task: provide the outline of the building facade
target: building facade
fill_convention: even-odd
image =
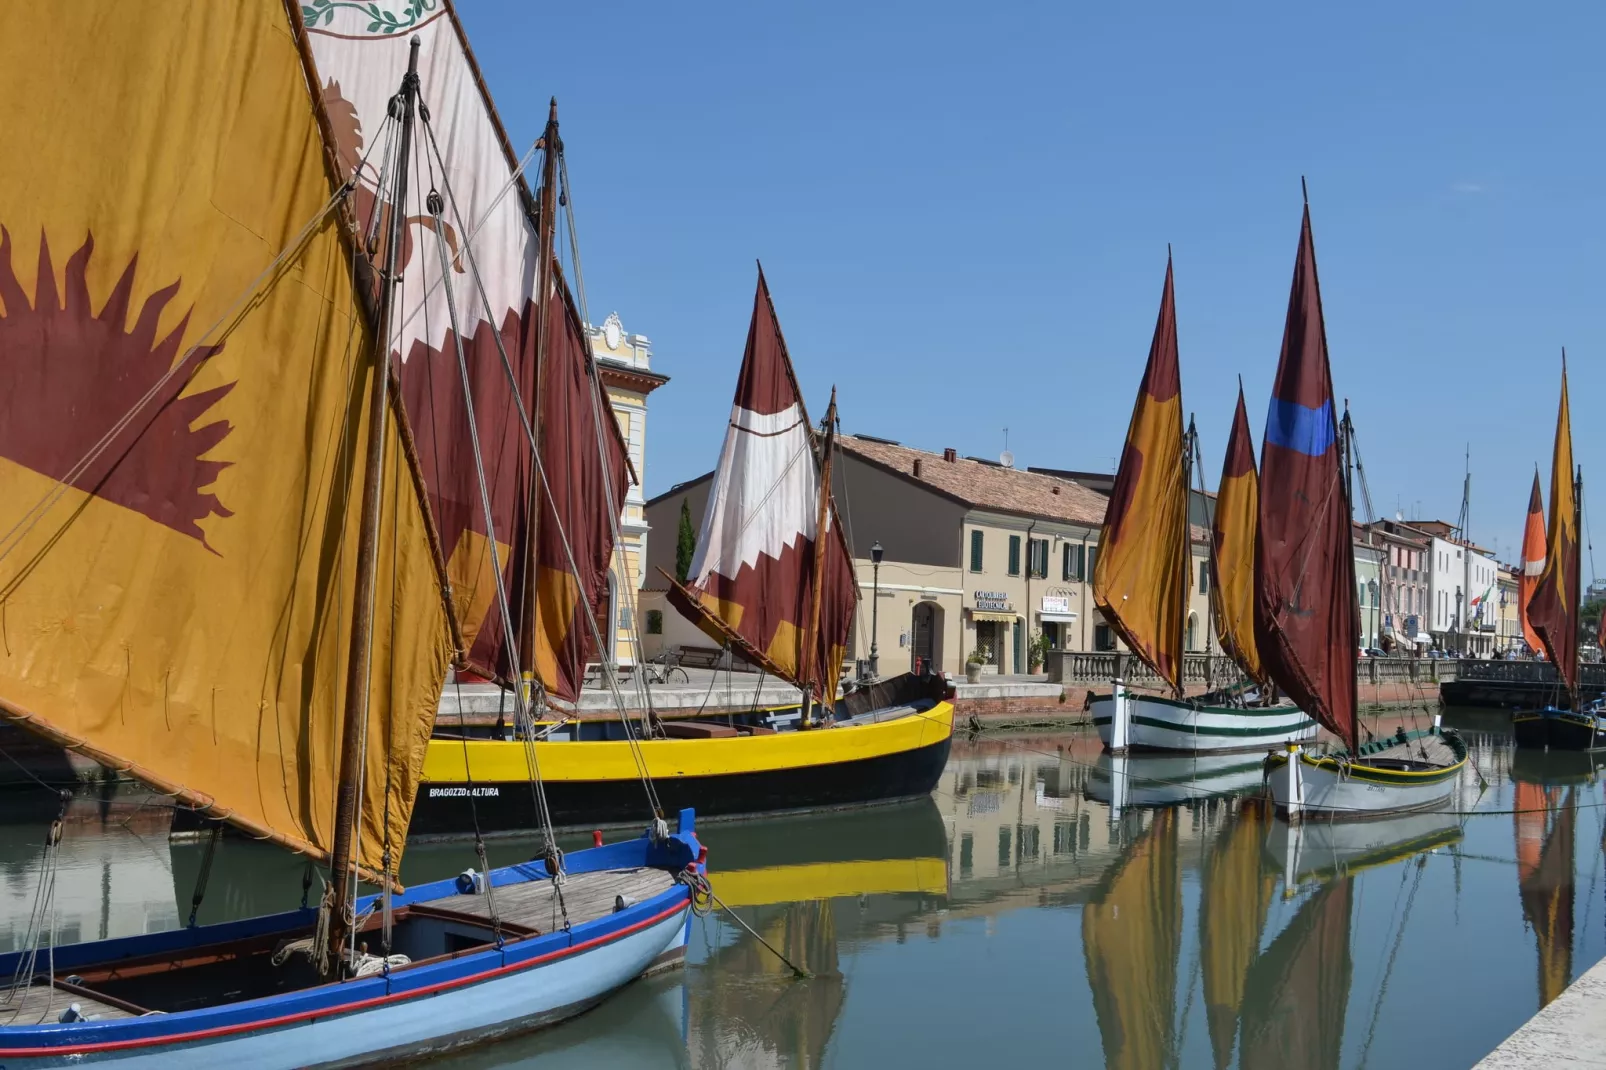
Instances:
[[[1364,649],[1380,649],[1385,632],[1383,601],[1383,579],[1386,551],[1381,536],[1366,526],[1355,525],[1353,541],[1358,604],[1360,613],[1360,647]]]
[[[1416,521],[1408,526],[1428,538],[1429,628],[1438,649],[1463,656],[1488,657],[1495,651],[1498,626],[1498,564],[1488,552],[1459,537],[1459,529],[1445,521]]]
[[[590,348],[611,407],[626,442],[636,479],[629,486],[621,519],[620,546],[610,573],[611,594],[609,615],[612,625],[615,663],[627,665],[635,663],[633,617],[639,610],[638,603],[651,526],[647,520],[642,485],[646,477],[645,454],[648,396],[669,379],[651,370],[651,343],[645,336],[625,332],[617,313],[610,313],[601,326],[587,328]]]
[[[1029,673],[1036,649],[1080,651],[1117,648],[1117,639],[1092,603],[1091,582],[1107,498],[1076,481],[958,456],[956,451],[928,452],[866,435],[842,437],[840,455],[832,468],[835,501],[853,552],[862,599],[850,646],[853,660],[869,659],[873,642],[881,674],[890,675],[926,666],[958,676],[971,653],[980,651],[986,673]],[[667,605],[655,568],[674,572],[673,539],[659,539],[648,552],[648,652],[677,643],[706,646],[711,642]],[[1208,600],[1207,533],[1195,526],[1187,641],[1189,650],[1216,649]],[[646,514],[650,526],[673,531],[683,500],[695,522],[703,515],[711,473],[672,488],[647,503]],[[877,570],[870,548],[879,543],[885,554]]]
[[[1522,633],[1518,599],[1518,586],[1519,570],[1511,565],[1498,565],[1497,574],[1498,606],[1496,622],[1495,653],[1502,654],[1513,651],[1520,653],[1526,651],[1526,643]]]

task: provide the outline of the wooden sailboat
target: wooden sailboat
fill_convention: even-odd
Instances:
[[[488,832],[532,828],[537,815],[526,792],[515,790],[534,747],[555,824],[588,827],[631,819],[630,797],[619,790],[646,769],[665,808],[693,807],[702,819],[763,811],[819,809],[923,796],[933,789],[947,760],[953,725],[952,689],[942,677],[906,674],[838,695],[838,677],[858,597],[852,556],[830,492],[836,421],[834,396],[820,435],[813,434],[765,281],[761,271],[732,413],[688,584],[670,581],[670,602],[717,641],[805,693],[803,718],[771,725],[752,717],[729,723],[658,721],[645,739],[433,742],[424,771],[426,784],[411,828],[420,835],[461,834],[474,818]]]
[[[1106,748],[1116,756],[1132,749],[1202,752],[1255,750],[1315,738],[1316,724],[1293,704],[1261,702],[1268,690],[1237,687],[1189,699],[1182,684],[1192,567],[1189,498],[1197,438],[1191,425],[1184,431],[1171,263],[1169,256],[1159,316],[1103,528],[1093,585],[1095,600],[1103,617],[1127,645],[1169,685],[1170,695],[1145,694],[1121,680],[1113,681],[1112,693],[1093,698],[1090,713]],[[1233,592],[1247,589],[1250,574],[1245,551],[1253,547],[1253,522],[1243,527],[1244,502],[1252,508],[1255,493],[1252,453],[1245,473],[1241,460],[1248,438],[1246,417],[1242,429],[1235,423],[1216,521],[1225,526],[1212,559],[1217,575],[1212,604],[1222,596],[1224,581]],[[1224,631],[1223,644],[1244,665],[1240,650],[1253,650],[1247,639],[1230,646]],[[1218,623],[1232,621],[1218,613]]]
[[[1346,412],[1341,436],[1331,378],[1308,202],[1304,211],[1280,359],[1263,440],[1256,552],[1255,642],[1268,677],[1297,704],[1348,746],[1314,757],[1296,742],[1266,759],[1271,792],[1279,811],[1292,822],[1313,813],[1329,818],[1362,817],[1441,806],[1454,791],[1468,755],[1460,736],[1435,726],[1360,745],[1356,668],[1360,626],[1354,571],[1351,497],[1345,455],[1352,429]]]
[[[1525,619],[1557,671],[1565,696],[1539,709],[1517,711],[1513,716],[1513,731],[1518,749],[1549,749],[1583,751],[1606,747],[1606,714],[1600,702],[1582,703],[1579,687],[1579,642],[1581,598],[1580,544],[1582,488],[1582,471],[1573,464],[1565,353],[1553,458],[1549,528],[1542,569],[1527,602]]]
[[[0,717],[147,782],[190,808],[329,867],[323,903],[226,923],[58,946],[42,925],[0,967],[14,982],[0,998],[0,1062],[6,1066],[293,1067],[386,1063],[561,1020],[683,952],[701,854],[687,810],[672,833],[659,818],[641,838],[564,856],[552,841],[539,861],[399,889],[396,878],[441,683],[449,664],[470,658],[451,575],[483,551],[479,584],[507,646],[518,632],[500,591],[497,493],[482,482],[468,502],[484,529],[448,555],[441,546],[447,468],[423,465],[407,395],[423,352],[393,349],[426,286],[407,286],[435,253],[437,283],[456,276],[484,301],[490,290],[462,221],[429,124],[459,98],[484,107],[451,7],[299,5],[257,0],[153,16],[144,4],[96,2],[7,12],[0,38],[0,82],[23,77],[79,102],[84,121],[63,126],[42,111],[9,126],[13,148],[0,163],[0,352],[0,525],[0,586],[9,638],[0,650]],[[362,74],[381,85],[373,170],[344,165],[311,30],[351,43],[379,42]],[[433,323],[462,386],[460,421],[480,481],[486,468],[476,429],[482,409],[449,286],[445,322]],[[420,218],[400,208],[419,203],[425,161],[435,182]],[[83,240],[58,285],[60,242]],[[17,245],[37,236],[37,270]],[[380,883],[379,895],[358,895],[358,877]]]

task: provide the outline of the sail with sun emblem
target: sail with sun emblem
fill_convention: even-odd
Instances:
[[[12,117],[0,166],[0,541],[0,715],[293,850],[323,858],[332,845],[344,669],[353,617],[348,586],[355,560],[365,427],[359,421],[367,331],[336,227],[318,131],[279,4],[194,6],[186,18],[151,18],[135,5],[89,3],[60,8],[10,7],[0,19],[0,84],[13,99],[37,94],[41,72],[76,71],[51,99],[82,101],[67,124],[36,108]],[[450,648],[425,523],[391,423],[383,479],[385,539],[376,594],[370,739],[361,805],[369,825],[405,828]],[[380,870],[380,841],[364,840],[361,863]]]
[[[392,343],[407,412],[418,434],[420,466],[438,524],[469,664],[479,674],[504,680],[533,667],[548,693],[574,700],[587,662],[597,660],[597,643],[586,622],[606,603],[614,538],[608,515],[619,517],[633,473],[615,420],[593,421],[589,345],[569,291],[556,271],[536,270],[552,260],[553,217],[542,228],[537,200],[555,217],[555,198],[547,187],[527,195],[512,151],[451,5],[422,1],[379,5],[314,3],[302,13],[340,172],[355,179],[355,225],[378,263],[387,211],[377,197],[393,152],[395,125],[386,112],[412,39],[420,42],[420,71],[429,110],[450,120],[449,134],[425,121],[418,180],[409,189],[401,251],[403,292],[414,296]],[[515,626],[532,629],[515,660],[496,605],[495,568],[484,518],[450,323],[454,310],[465,355],[504,586]],[[554,107],[539,153],[543,165],[561,154]],[[539,438],[548,485],[541,486],[531,462],[530,433]],[[429,206],[432,191],[442,197],[442,223],[438,235]],[[557,167],[540,167],[542,187],[558,181]],[[447,252],[444,286],[435,247],[443,241]],[[549,292],[544,309],[536,296],[544,280]]]
[[[36,921],[0,962],[0,1065],[246,1066],[385,1065],[567,1016],[684,953],[692,892],[674,876],[699,868],[692,812],[601,850],[545,853],[545,866],[512,866],[400,889],[395,882],[441,687],[454,648],[454,614],[405,406],[393,382],[392,332],[419,304],[400,284],[377,287],[345,224],[351,190],[322,135],[302,17],[332,3],[88,0],[0,8],[0,90],[48,104],[12,116],[0,165],[0,718],[92,758],[262,839],[329,863],[322,903],[208,925],[196,922],[206,883],[200,881],[184,928],[62,944],[54,927],[59,821],[43,844]],[[399,138],[379,203],[403,204],[428,99],[414,45],[391,70]],[[400,280],[401,212],[384,221],[383,278]],[[378,0],[368,12],[428,10],[434,0]],[[379,895],[357,895],[359,874],[382,882]],[[601,456],[595,408],[585,443]]]

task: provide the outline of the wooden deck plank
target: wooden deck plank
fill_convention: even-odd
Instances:
[[[120,1019],[134,1017],[128,1012],[84,995],[58,991],[39,982],[19,991],[10,1002],[0,1002],[0,1025],[11,1025],[15,1026],[56,1023],[61,1013],[76,1002],[82,1014],[96,1020]]]
[[[663,870],[643,868],[570,875],[563,884],[563,901],[570,924],[577,925],[613,914],[616,896],[622,895],[639,902],[662,893],[674,885],[673,877]],[[461,894],[428,901],[428,906],[489,919],[493,905],[500,919],[546,931],[562,924],[563,914],[558,912],[552,883],[545,879],[495,888],[491,895]]]

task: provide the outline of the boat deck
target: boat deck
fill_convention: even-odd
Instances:
[[[81,1015],[91,1020],[106,1020],[136,1017],[131,1011],[107,1002],[72,986],[55,987],[44,984],[42,977],[37,983],[18,989],[8,1000],[6,991],[0,991],[0,1026],[20,1026],[56,1023],[69,1007],[76,1004]]]
[[[500,922],[548,932],[562,927],[564,919],[552,881],[540,880],[494,888],[491,894],[460,894],[419,904],[430,908],[490,920],[493,906]],[[663,869],[641,868],[568,875],[562,887],[563,906],[571,926],[603,918],[615,912],[616,897],[623,895],[631,903],[644,901],[671,889],[675,882],[671,874]]]
[[[1358,764],[1371,764],[1383,761],[1403,761],[1440,766],[1452,765],[1460,760],[1460,755],[1439,735],[1425,735],[1366,754],[1358,760]]]

